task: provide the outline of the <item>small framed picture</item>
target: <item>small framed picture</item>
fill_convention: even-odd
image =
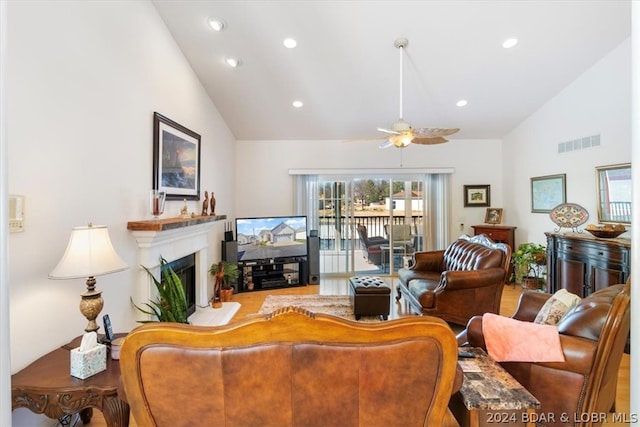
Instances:
[[[531,178],[531,213],[549,213],[556,206],[566,202],[566,174],[551,175]]]
[[[464,207],[486,207],[490,206],[490,185],[464,185]]]
[[[484,222],[487,224],[501,224],[502,222],[503,209],[501,208],[487,208],[486,211],[485,218]]]

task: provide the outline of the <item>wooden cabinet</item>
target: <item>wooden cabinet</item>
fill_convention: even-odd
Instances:
[[[508,244],[511,248],[512,252],[516,250],[515,241],[515,231],[517,227],[513,226],[506,226],[486,224],[484,225],[475,225],[471,227],[474,229],[474,235],[484,234],[495,242]],[[513,267],[511,265],[509,274],[507,278],[509,282],[514,274]]]
[[[549,291],[553,293],[560,289],[565,289],[570,292],[583,297],[614,284],[623,283],[630,277],[631,243],[629,239],[616,238],[612,239],[604,239],[596,238],[587,233],[569,233],[563,234],[547,232],[547,264]]]
[[[515,245],[515,231],[517,227],[513,226],[505,226],[485,224],[486,225],[475,225],[471,227],[474,229],[474,235],[484,234],[491,238],[494,242],[505,243],[509,245],[513,251],[517,249]]]

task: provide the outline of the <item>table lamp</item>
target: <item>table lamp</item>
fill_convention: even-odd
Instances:
[[[95,226],[89,222],[88,226],[73,228],[66,250],[61,260],[48,277],[52,279],[72,279],[86,277],[87,291],[81,294],[80,311],[87,319],[89,323],[85,329],[86,332],[97,331],[99,327],[95,320],[103,307],[102,291],[95,289],[96,281],[95,276],[104,275],[128,269],[127,265],[114,250],[109,235],[107,227],[103,225]]]

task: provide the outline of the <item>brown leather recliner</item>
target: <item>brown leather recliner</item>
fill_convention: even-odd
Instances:
[[[565,361],[549,363],[515,362],[501,362],[502,366],[520,383],[542,403],[538,413],[555,415],[555,422],[542,423],[547,426],[598,426],[602,424],[598,417],[590,414],[602,414],[614,409],[618,371],[630,328],[630,280],[626,284],[614,285],[596,292],[584,298],[578,306],[564,317],[557,325]],[[537,292],[525,292],[521,295],[518,307],[512,317],[522,321],[533,321],[540,309],[551,295]],[[459,335],[459,343],[476,347],[485,347],[481,317],[475,317],[469,321],[466,330]],[[561,414],[566,414],[566,423],[561,420]]]
[[[462,235],[445,250],[415,253],[415,262],[411,267],[398,269],[399,280],[397,300],[404,296],[412,307],[423,314],[439,317],[446,321],[464,326],[472,316],[489,312],[498,314],[504,285],[510,266],[511,248],[503,243],[495,243],[485,235],[473,236]]]
[[[442,425],[450,398],[462,385],[462,373],[457,364],[457,345],[455,336],[446,323],[436,318],[414,316],[377,323],[359,323],[324,314],[311,313],[301,308],[287,307],[268,315],[258,315],[219,328],[166,323],[152,323],[141,326],[127,336],[121,348],[120,363],[124,392],[121,397],[130,404],[137,426],[290,426],[386,427],[392,425],[429,427]]]

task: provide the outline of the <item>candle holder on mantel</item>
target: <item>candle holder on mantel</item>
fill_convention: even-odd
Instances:
[[[164,210],[165,203],[166,197],[166,192],[157,190],[150,190],[149,204],[150,212],[156,221],[163,214]]]

